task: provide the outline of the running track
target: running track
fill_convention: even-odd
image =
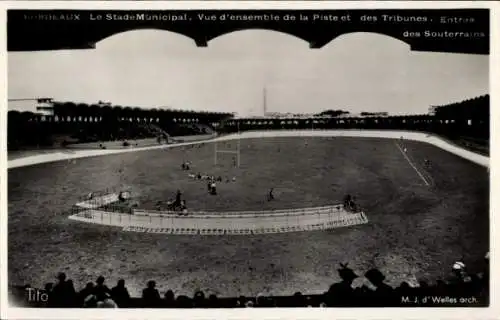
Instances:
[[[139,151],[161,149],[211,142],[253,138],[278,137],[367,137],[380,138],[399,139],[402,137],[407,140],[413,140],[428,143],[482,166],[489,168],[490,164],[490,158],[467,150],[466,150],[435,136],[419,132],[399,131],[359,130],[287,130],[279,131],[272,130],[268,131],[247,131],[240,134],[233,134],[216,138],[211,140],[190,142],[168,145],[163,145],[117,150],[70,150],[29,156],[8,161],[8,169],[56,161],[88,157]]]

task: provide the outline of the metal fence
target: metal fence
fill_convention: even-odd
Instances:
[[[188,211],[186,215],[181,215],[180,212],[172,211],[155,210],[133,209],[133,214],[139,216],[163,216],[167,217],[174,216],[180,218],[190,218],[194,217],[198,218],[215,217],[225,218],[223,217],[234,218],[264,217],[273,216],[277,217],[282,216],[296,216],[305,215],[313,213],[315,214],[326,213],[343,213],[347,212],[342,205],[333,205],[335,206],[312,207],[308,208],[290,209],[259,211],[237,211],[221,212],[199,211]]]
[[[289,213],[281,212],[277,213],[266,211],[255,211],[250,214],[238,215],[233,214],[227,215],[223,213],[206,215],[202,214],[182,216],[175,214],[154,213],[143,210],[130,214],[118,213],[101,210],[81,210],[74,214],[70,219],[86,222],[122,227],[127,231],[179,234],[240,234],[273,233],[314,230],[322,230],[367,223],[366,215],[362,212],[350,213],[333,205],[332,207],[300,209],[302,211]]]

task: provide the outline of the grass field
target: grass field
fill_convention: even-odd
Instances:
[[[340,262],[349,262],[349,266],[361,273],[373,267],[379,268],[387,277],[388,283],[395,285],[402,281],[426,280],[432,282],[447,275],[453,262],[461,258],[471,270],[478,266],[489,246],[488,221],[489,183],[487,170],[433,146],[417,142],[405,142],[406,158],[395,140],[366,138],[266,138],[241,141],[241,169],[232,168],[232,156],[226,155],[227,159],[219,158],[220,167],[214,167],[213,145],[137,152],[51,163],[9,170],[8,269],[9,283],[41,286],[46,282],[54,282],[57,271],[64,271],[79,287],[103,274],[108,280],[108,285],[113,286],[119,278],[124,278],[131,292],[137,296],[148,280],[155,279],[162,294],[169,288],[180,294],[192,294],[197,288],[223,296],[254,295],[260,292],[275,294],[291,294],[296,291],[320,293],[338,279],[336,270]],[[80,223],[67,219],[69,209],[83,194],[107,188],[129,188],[142,207],[153,208],[157,201],[173,198],[177,189],[182,190],[190,210],[228,211],[281,209],[327,205],[340,202],[347,193],[354,194],[371,222],[365,225],[324,232],[304,232],[258,236],[175,236],[160,234],[126,233],[117,228]],[[217,176],[237,177],[235,182],[217,184],[219,196],[209,196],[204,182],[192,181],[180,167],[183,160],[192,161],[194,171]],[[275,187],[276,201],[266,202],[266,195],[270,187]],[[424,158],[433,162],[431,167],[424,167]]]

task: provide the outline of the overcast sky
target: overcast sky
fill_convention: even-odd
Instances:
[[[116,105],[150,108],[164,106],[181,109],[237,112],[241,116],[262,114],[262,90],[266,85],[268,111],[277,112],[309,113],[332,109],[344,109],[356,114],[362,111],[386,111],[393,114],[427,114],[429,106],[449,103],[488,93],[488,56],[422,52],[412,52],[407,44],[383,35],[362,33],[341,36],[321,49],[309,49],[308,43],[288,35],[275,32],[258,30],[235,32],[210,41],[207,48],[198,48],[190,38],[164,31],[142,30],[118,34],[99,42],[94,50],[31,52],[12,52],[8,54],[8,99],[40,97],[52,97],[56,100],[93,103],[99,100],[109,101]]]

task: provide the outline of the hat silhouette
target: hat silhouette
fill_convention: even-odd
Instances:
[[[63,272],[59,272],[57,276],[57,279],[61,281],[64,281],[66,278],[66,274]]]
[[[385,277],[379,270],[374,268],[375,269],[371,269],[365,273],[365,277],[372,283],[374,284],[378,284],[382,283],[385,279]]]
[[[358,277],[353,270],[347,267],[348,263],[344,264],[340,263],[341,269],[337,269],[339,276],[345,281],[351,281],[357,278]]]

